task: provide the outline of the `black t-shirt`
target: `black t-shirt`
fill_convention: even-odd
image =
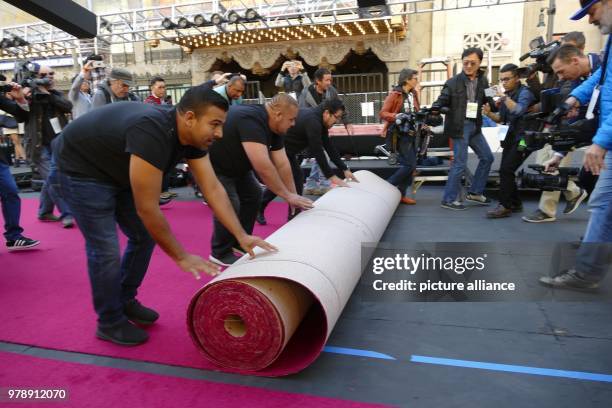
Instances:
[[[69,124],[53,144],[58,166],[61,171],[76,177],[92,178],[104,182],[127,188],[130,186],[129,173],[130,154],[134,154],[164,172],[170,170],[181,158],[192,159],[204,157],[207,152],[188,146],[181,145],[178,138],[176,120],[176,109],[166,105],[157,105],[128,102],[118,102],[101,107],[81,116]]]
[[[334,173],[330,166],[326,157],[325,152],[329,155],[330,160],[342,171],[347,170],[347,166],[342,160],[340,155],[331,143],[327,129],[323,123],[323,110],[321,106],[313,108],[303,108],[299,110],[295,126],[289,129],[285,137],[285,143],[287,154],[293,156],[308,148],[309,155],[315,158],[322,171],[326,178],[333,177]]]
[[[252,166],[242,145],[243,142],[254,142],[266,145],[270,151],[280,150],[284,148],[283,138],[270,130],[268,123],[268,115],[264,105],[232,105],[229,109],[223,129],[223,137],[212,144],[209,150],[210,159],[216,173],[230,177],[239,177],[252,170]]]

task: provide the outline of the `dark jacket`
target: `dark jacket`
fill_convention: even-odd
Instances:
[[[325,152],[329,155],[330,160],[342,171],[347,170],[347,166],[342,160],[340,155],[331,143],[328,133],[328,129],[324,126],[323,119],[323,108],[319,106],[314,108],[303,108],[299,110],[295,125],[289,129],[284,139],[285,147],[288,156],[294,156],[308,148],[309,154],[314,157],[326,178],[332,177],[334,173],[330,166],[326,157]]]
[[[449,108],[449,112],[445,115],[444,133],[446,137],[459,138],[463,138],[463,128],[465,120],[472,120],[466,119],[467,97],[467,87],[468,77],[462,72],[447,80],[437,101],[433,103],[433,106]],[[485,90],[489,85],[488,80],[484,72],[481,71],[478,75],[478,79],[476,91],[476,101],[478,104],[477,118],[475,120],[477,128],[477,132],[481,132],[482,122],[482,104],[489,102],[492,107],[494,102],[485,96]]]
[[[61,92],[53,89],[48,95],[33,89],[30,104],[30,111],[25,124],[25,135],[30,138],[30,142],[28,146],[27,152],[29,160],[36,163],[41,153],[42,146],[48,145],[55,136],[45,135],[44,127],[49,129],[49,125],[44,122],[54,117],[58,119],[61,128],[64,128],[68,122],[66,115],[71,113],[73,105]]]
[[[301,93],[298,99],[298,104],[300,108],[312,107],[316,107],[318,105],[313,95],[314,92],[316,92],[315,88],[315,84],[311,84],[306,90]],[[322,100],[331,99],[339,99],[338,93],[336,89],[331,85],[327,90],[323,96]]]
[[[14,116],[15,120],[19,122],[23,122],[27,119],[28,111],[23,107],[13,100],[9,99],[2,95],[0,95],[0,110],[4,111],[9,114]],[[8,165],[8,159],[1,150],[0,153],[0,162]],[[25,108],[29,109],[28,105]]]

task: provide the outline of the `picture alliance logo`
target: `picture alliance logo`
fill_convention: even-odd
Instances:
[[[481,256],[475,257],[470,256],[466,257],[455,257],[429,256],[422,254],[416,257],[405,254],[396,254],[395,256],[389,257],[377,257],[373,258],[373,266],[372,270],[374,274],[379,275],[388,271],[403,271],[408,272],[413,275],[420,271],[431,271],[442,270],[453,271],[457,274],[474,271],[481,271],[485,269],[487,254]]]

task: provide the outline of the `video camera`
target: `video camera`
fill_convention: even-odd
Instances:
[[[45,87],[50,87],[53,81],[49,78],[38,78],[39,71],[41,66],[34,62],[26,61],[25,61],[15,63],[14,74],[14,81],[25,88],[36,88],[40,86]]]
[[[395,123],[401,133],[408,134],[415,131],[419,125],[425,125],[435,127],[442,125],[443,121],[442,117],[439,113],[447,113],[446,109],[432,106],[431,108],[421,108],[421,110],[417,112],[402,113],[397,115]]]
[[[530,165],[527,167],[534,170],[538,173],[525,173],[523,169],[518,176],[521,188],[528,188],[546,191],[566,191],[571,176],[578,176],[580,169],[578,168],[562,167],[558,168],[558,173],[556,174],[545,173],[543,165]]]
[[[532,152],[542,149],[546,144],[550,144],[555,151],[568,151],[577,148],[590,145],[598,127],[598,120],[581,119],[571,123],[563,120],[564,115],[572,108],[564,103],[550,114],[542,113],[531,115],[531,119],[539,120],[549,126],[542,131],[525,131],[524,136],[519,145],[519,150],[526,150]],[[584,117],[586,107],[582,107],[579,116]]]
[[[519,58],[521,62],[529,58],[535,59],[535,62],[525,67],[521,67],[517,72],[520,78],[527,78],[537,71],[548,74],[552,74],[553,72],[551,65],[550,57],[560,46],[561,43],[558,39],[549,43],[545,43],[544,39],[540,36],[529,42],[530,51]]]
[[[0,74],[0,94],[3,94],[9,92],[13,89],[12,85],[6,83],[7,78],[4,75]]]

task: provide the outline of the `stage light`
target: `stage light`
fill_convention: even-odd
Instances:
[[[211,16],[210,20],[212,24],[217,25],[217,26],[222,24],[224,20],[222,16],[220,14],[216,13]]]
[[[169,18],[164,18],[164,20],[162,22],[162,27],[165,29],[171,29],[177,27],[177,25]]]
[[[237,12],[234,11],[230,11],[227,16],[227,20],[230,24],[234,24],[239,22],[238,21],[240,20],[240,17]]]
[[[180,29],[184,29],[190,27],[192,24],[184,17],[180,17],[177,23],[178,28]]]
[[[112,32],[112,27],[111,23],[107,20],[103,18],[101,18],[100,21],[100,30],[107,30],[108,32]]]
[[[194,25],[200,27],[205,25],[206,24],[206,20],[204,16],[201,14],[199,14],[195,16],[193,20],[194,21]]]

